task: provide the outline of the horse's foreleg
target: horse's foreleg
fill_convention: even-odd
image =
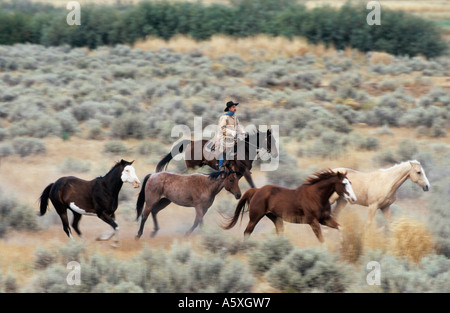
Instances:
[[[390,206],[386,206],[386,207],[381,208],[381,210],[388,223],[386,227],[387,227],[387,230],[389,230],[392,223],[390,208]]]
[[[324,241],[321,230],[319,221],[317,219],[313,219],[311,223],[309,224],[313,231],[316,236],[321,243],[324,243]]]
[[[250,188],[255,188],[255,185],[252,178],[251,173],[247,168],[244,173],[244,176],[246,180],[249,184],[252,187]]]
[[[378,210],[378,205],[379,204],[375,203],[369,206],[368,218],[366,222],[366,229],[370,226],[375,215],[377,208]]]
[[[332,216],[336,219],[338,219],[338,216],[341,210],[347,205],[347,201],[342,197],[340,197],[336,199],[336,205],[332,213]],[[331,198],[330,198],[330,204],[333,199]]]
[[[196,215],[193,226],[187,231],[185,235],[188,236],[192,233],[195,228],[200,224],[200,226],[203,222],[203,212],[207,210],[207,209],[205,210],[201,207],[197,206],[196,208],[195,206],[196,214]]]
[[[112,217],[105,212],[107,211],[101,211],[103,212],[99,214],[98,217],[109,225],[113,228],[113,231],[107,234],[105,234],[97,238],[97,240],[102,241],[109,240],[111,237],[116,236],[119,229],[119,227]],[[114,237],[117,238],[118,241],[118,237]]]

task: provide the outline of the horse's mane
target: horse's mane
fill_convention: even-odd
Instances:
[[[130,165],[131,163],[127,161],[123,160],[119,161],[118,160],[104,176],[99,176],[96,178],[102,178],[107,176],[111,173],[119,166],[123,164],[126,165]]]
[[[216,171],[206,175],[212,180],[214,180],[218,179],[218,178],[221,174],[226,173],[223,169],[222,171]]]
[[[337,173],[333,171],[330,169],[323,171],[318,171],[314,173],[313,174],[313,175],[309,177],[305,180],[305,184],[311,185],[327,179],[329,179],[337,176]]]
[[[415,164],[420,165],[422,164],[418,161],[416,160],[408,160],[410,161],[405,161],[394,165],[388,168],[382,169],[378,169],[381,171],[387,171],[399,166],[400,166],[406,163],[413,163]]]

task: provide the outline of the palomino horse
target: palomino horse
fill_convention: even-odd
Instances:
[[[350,182],[347,178],[345,173],[329,171],[316,172],[313,177],[308,178],[304,184],[295,189],[289,189],[284,187],[272,185],[267,185],[260,188],[249,189],[238,203],[234,215],[229,223],[223,228],[230,229],[235,225],[244,206],[248,203],[249,217],[249,222],[244,232],[246,236],[250,235],[262,217],[267,216],[275,225],[278,234],[284,230],[283,221],[302,224],[309,224],[320,242],[324,241],[321,231],[320,224],[339,229],[339,225],[331,216],[331,207],[328,200],[331,195],[336,192],[353,202],[357,200],[355,196]]]
[[[377,209],[381,210],[387,220],[391,222],[390,210],[390,206],[396,199],[396,191],[408,178],[413,182],[419,185],[425,191],[430,190],[430,184],[420,163],[415,160],[403,162],[386,169],[381,169],[370,172],[360,172],[352,169],[342,168],[336,168],[335,171],[347,171],[348,178],[352,181],[354,190],[358,200],[356,204],[369,207],[368,219],[366,225],[370,225]],[[336,219],[340,210],[346,206],[347,201],[338,195],[334,193],[330,199],[331,204],[337,201],[336,207],[333,211],[333,215]]]
[[[259,131],[253,134],[247,135],[244,140],[238,140],[235,149],[235,155],[233,160],[230,160],[239,180],[243,175],[251,187],[255,187],[251,174],[252,163],[256,158],[257,154],[261,149],[265,149],[272,157],[277,157],[278,153],[276,140],[269,128],[266,132]],[[205,147],[211,141],[207,140],[196,141],[188,140],[183,140],[176,144],[172,149],[157,165],[156,172],[160,172],[166,169],[173,157],[185,151],[185,161],[187,168],[193,169],[207,165],[214,169],[218,170],[218,162],[216,158],[215,153],[209,150]],[[200,156],[195,155],[197,150],[202,152]]]
[[[45,188],[40,198],[40,215],[45,215],[48,205],[48,200],[50,199],[61,219],[63,225],[63,229],[70,238],[73,238],[70,229],[67,213],[67,209],[71,210],[74,216],[72,226],[80,237],[81,235],[78,225],[82,215],[95,215],[108,224],[114,229],[111,234],[100,236],[97,240],[109,240],[114,234],[116,243],[118,240],[118,232],[119,228],[114,219],[114,214],[118,206],[118,195],[124,182],[132,184],[135,188],[139,188],[140,182],[130,161],[121,160],[113,166],[111,170],[104,176],[88,181],[72,176],[59,178],[55,183],[52,183]]]
[[[195,207],[196,215],[194,223],[186,235],[188,235],[203,221],[203,217],[214,201],[216,195],[224,188],[231,193],[238,199],[241,197],[241,193],[236,175],[237,174],[228,167],[223,171],[214,172],[208,175],[197,173],[188,175],[168,172],[161,172],[146,176],[136,204],[137,215],[137,219],[142,215],[140,227],[136,239],[141,238],[145,223],[150,213],[152,213],[154,224],[154,230],[150,236],[154,237],[159,229],[156,214],[172,202],[178,205],[188,207]],[[142,214],[144,203],[145,201],[145,208]]]

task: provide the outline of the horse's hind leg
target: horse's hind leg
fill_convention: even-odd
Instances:
[[[70,229],[69,222],[67,214],[67,210],[57,210],[58,214],[59,214],[63,225],[63,229],[64,231],[70,239],[74,239],[73,237]]]
[[[79,229],[78,225],[80,220],[82,216],[82,215],[76,212],[73,212],[73,216],[72,227],[81,238],[82,234],[80,230]]]
[[[154,230],[151,234],[151,237],[154,237],[159,229],[159,227],[158,222],[156,217],[157,213],[163,209],[168,205],[172,202],[171,201],[163,197],[151,211],[153,220],[154,222]]]
[[[266,216],[274,223],[276,230],[277,235],[279,235],[283,234],[284,230],[283,220],[275,215],[271,213],[266,214]]]
[[[250,205],[249,207],[249,221],[247,226],[245,230],[244,231],[244,235],[247,239],[250,236],[254,229],[257,224],[265,214],[264,213],[252,212]]]

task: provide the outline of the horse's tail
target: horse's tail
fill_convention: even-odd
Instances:
[[[252,188],[248,190],[247,190],[239,201],[236,207],[234,215],[228,224],[224,226],[221,226],[225,229],[230,229],[235,226],[239,218],[239,215],[243,216],[244,212],[243,208],[244,208],[246,204],[248,205],[258,188]]]
[[[48,205],[48,201],[50,196],[50,192],[54,184],[55,183],[51,183],[45,188],[40,197],[40,216],[43,216],[46,212]]]
[[[156,172],[160,172],[166,170],[169,162],[173,159],[173,157],[183,152],[185,146],[189,144],[190,144],[191,140],[186,139],[181,141],[175,145],[169,153],[158,163],[156,168]]]
[[[142,213],[142,212],[145,201],[145,187],[147,182],[151,175],[152,174],[148,174],[144,179],[142,185],[140,193],[139,193],[136,205],[137,216],[136,219],[137,221]]]

